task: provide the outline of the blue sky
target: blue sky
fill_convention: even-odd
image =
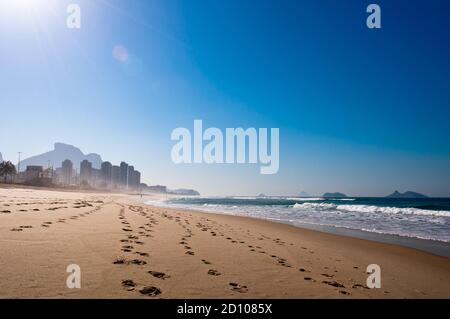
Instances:
[[[5,158],[17,161],[18,150],[26,157],[50,150],[54,142],[74,144],[85,152],[96,152],[112,162],[127,161],[143,172],[143,182],[165,184],[172,188],[191,187],[206,195],[298,194],[301,190],[316,195],[328,191],[340,191],[357,196],[387,194],[395,190],[413,190],[436,196],[450,196],[450,61],[449,1],[334,1],[330,0],[286,1],[203,1],[85,0],[73,1],[41,0],[19,0],[20,5],[10,5],[0,0],[0,104],[2,112],[0,131],[0,150]],[[194,119],[202,119],[205,127],[280,127],[280,169],[277,175],[259,175],[259,165],[174,165],[170,158],[171,146],[170,134],[175,127],[192,128]],[[65,25],[67,4],[76,2],[82,9],[82,26],[80,30],[68,30]],[[382,12],[382,29],[373,31],[366,27],[366,6],[372,2],[380,4]],[[112,56],[116,46],[124,47],[129,57],[125,62]]]

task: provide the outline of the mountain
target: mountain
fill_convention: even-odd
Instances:
[[[172,190],[168,192],[171,194],[181,195],[188,196],[200,196],[200,193],[198,191],[191,189],[175,189],[177,190]]]
[[[264,198],[267,196],[265,194],[261,193],[256,196],[259,198]]]
[[[25,159],[20,163],[20,167],[21,171],[26,170],[26,167],[30,165],[37,165],[47,167],[50,161],[50,165],[56,168],[61,167],[63,161],[67,159],[71,160],[73,164],[73,168],[79,171],[80,167],[80,161],[87,160],[92,163],[93,168],[99,169],[101,167],[102,159],[99,155],[94,153],[88,154],[84,154],[81,150],[74,146],[66,144],[60,143],[54,143],[54,150],[38,155]]]
[[[323,198],[341,198],[348,197],[345,194],[337,192],[333,193],[328,193],[328,192],[322,195]]]
[[[421,194],[416,192],[408,191],[404,193],[401,193],[396,190],[391,194],[385,197],[388,198],[428,198],[428,196]]]

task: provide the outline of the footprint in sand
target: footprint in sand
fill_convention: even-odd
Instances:
[[[134,252],[137,254],[144,257],[149,257],[149,254],[144,252]]]
[[[286,260],[286,259],[278,257],[277,258],[277,262],[282,266],[289,267],[290,269],[291,265],[288,264]]]
[[[142,260],[136,259],[131,260],[129,263],[132,264],[139,265],[143,265],[147,264],[147,262]]]
[[[19,228],[12,228],[11,231],[23,231],[23,229]]]
[[[299,271],[302,272],[309,272],[307,273],[311,272],[303,268],[299,268]]]
[[[122,280],[122,286],[125,288],[129,291],[134,291],[136,286],[136,283],[132,280]]]
[[[123,257],[120,257],[116,258],[113,262],[113,264],[127,264],[127,260]]]
[[[214,269],[209,269],[207,273],[209,275],[217,276],[221,275],[221,273]]]
[[[162,272],[154,271],[148,271],[148,273],[157,278],[165,280],[164,279],[170,278],[171,277]]]
[[[236,291],[240,293],[244,293],[248,292],[248,290],[247,286],[242,286],[237,283],[231,282],[228,284],[231,286],[231,290]]]
[[[212,263],[206,260],[202,259],[202,261],[204,264],[208,264],[208,265]]]
[[[341,288],[345,288],[345,286],[343,284],[339,283],[336,281],[322,281],[322,283],[330,285],[334,287]]]
[[[152,286],[145,286],[147,287],[143,287],[139,292],[144,295],[153,297],[158,295],[162,293],[162,292],[159,288]]]
[[[194,252],[192,251],[186,251],[185,254],[192,255],[194,255]]]

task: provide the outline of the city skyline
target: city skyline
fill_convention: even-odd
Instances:
[[[58,164],[53,161],[48,160],[48,166],[46,167],[37,163],[20,166],[20,162],[17,163],[17,176],[13,177],[16,183],[29,185],[64,186],[82,186],[103,189],[117,189],[144,190],[148,187],[145,183],[141,183],[141,173],[132,166],[127,163],[122,161],[120,165],[113,165],[108,161],[102,161],[100,169],[93,167],[93,163],[84,158],[77,166],[72,160],[68,158]],[[32,163],[34,159],[30,159]]]
[[[77,1],[82,9],[81,30],[66,29],[66,7],[71,1],[44,0],[32,10],[11,7],[0,11],[0,86],[2,90],[0,101],[7,122],[0,127],[0,148],[3,158],[17,163],[18,153],[24,158],[47,151],[58,141],[74,145],[86,152],[99,153],[113,163],[128,162],[141,169],[142,180],[175,188],[191,187],[206,195],[254,195],[258,194],[291,195],[305,191],[310,194],[340,191],[351,196],[384,196],[395,191],[415,191],[437,197],[450,197],[449,86],[450,56],[449,21],[446,14],[450,9],[449,2],[399,1],[377,1],[382,9],[382,29],[370,31],[365,24],[367,4],[356,0],[338,4],[334,1],[294,1],[268,2],[241,1],[194,3],[175,1]],[[261,177],[258,165],[243,164],[223,165],[194,164],[176,165],[170,159],[172,129],[191,126],[195,119],[202,119],[206,127],[280,128],[280,161],[278,174]]]

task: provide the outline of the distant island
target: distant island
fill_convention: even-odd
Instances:
[[[325,198],[344,198],[348,196],[346,195],[338,192],[330,193],[326,192],[328,193],[323,194],[322,197]]]
[[[416,192],[408,191],[404,193],[401,193],[396,190],[391,194],[385,197],[388,198],[428,198],[428,196],[421,194]]]

